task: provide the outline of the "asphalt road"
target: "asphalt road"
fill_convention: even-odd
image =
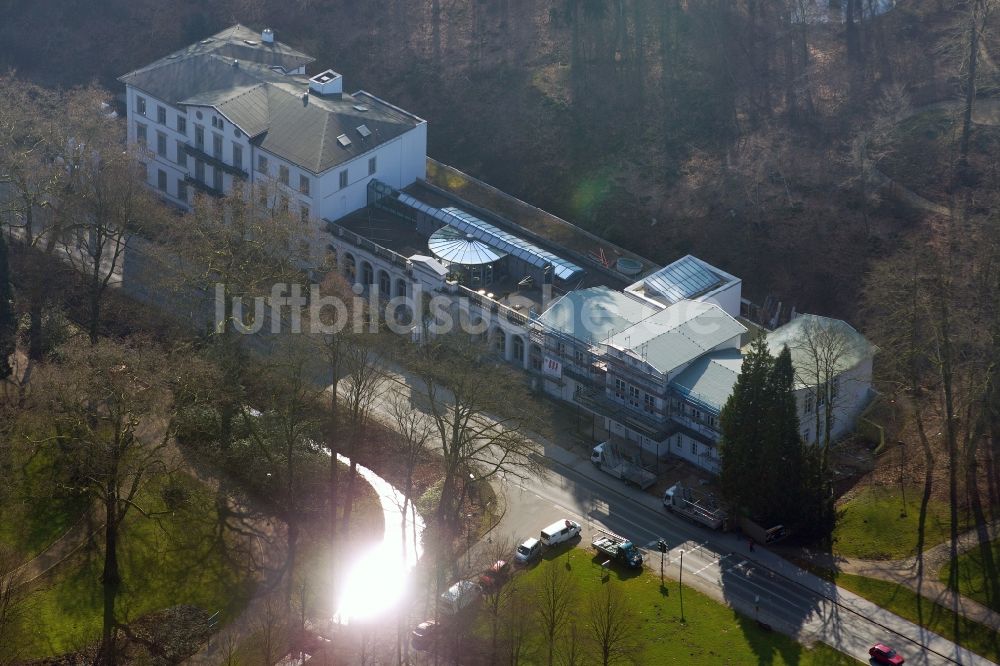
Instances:
[[[655,544],[661,537],[668,545],[666,574],[677,580],[683,550],[683,581],[746,614],[805,641],[819,640],[866,662],[868,648],[877,641],[892,645],[914,666],[945,664],[988,665],[992,663],[828,583],[817,589],[817,579],[758,546],[752,554],[744,541],[699,526],[664,511],[656,499],[632,489],[562,449],[546,447],[546,456],[553,471],[547,478],[503,483],[508,504],[506,513],[493,536],[517,541],[537,534],[542,527],[562,518],[571,518],[583,524],[582,545],[587,546],[598,528],[611,530],[629,538],[646,550],[646,565],[655,571],[660,567],[660,556]]]

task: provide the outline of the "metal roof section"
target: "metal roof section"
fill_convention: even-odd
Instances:
[[[449,264],[458,264],[468,266],[490,264],[503,258],[507,254],[492,247],[480,240],[453,227],[446,225],[433,233],[428,240],[428,248],[437,258]]]
[[[670,387],[693,402],[700,403],[717,411],[723,407],[731,394],[742,368],[743,357],[739,349],[732,348],[709,353],[692,362],[687,368],[671,381]]]
[[[121,77],[122,82],[174,106],[197,105],[214,107],[265,150],[315,174],[319,174],[368,152],[423,123],[422,119],[363,91],[348,95],[304,95],[309,89],[309,78],[286,74],[313,59],[276,42],[247,45],[244,40],[256,41],[258,34],[241,26],[235,26],[210,38]],[[351,142],[349,137],[363,124],[370,133],[363,141]],[[262,51],[253,57],[238,54],[233,48]]]
[[[552,264],[555,277],[567,281],[582,276],[584,272],[582,268],[543,249],[464,211],[453,207],[435,208],[424,203],[407,194],[401,192],[396,197],[400,203],[420,211],[481,241],[492,247],[540,268]]]
[[[683,300],[639,322],[627,329],[610,337],[606,344],[643,360],[660,373],[667,374],[708,352],[714,350],[717,346],[745,333],[747,329],[715,304],[688,300]]]
[[[424,266],[442,278],[447,275],[447,268],[434,258],[423,255],[415,254],[409,257],[408,260],[414,264]]]
[[[603,341],[616,332],[624,330],[657,312],[657,308],[636,298],[604,286],[599,286],[569,292],[552,304],[538,319],[543,325],[589,344],[595,344]]]
[[[839,358],[835,361],[837,374],[848,370],[874,355],[878,349],[859,332],[843,320],[808,314],[802,314],[767,335],[766,340],[772,354],[777,355],[783,346],[787,346],[791,353],[793,365],[796,369],[796,389],[812,384],[802,380],[816,373],[808,370],[812,360],[812,354],[809,349],[809,337],[813,338],[815,344],[822,344],[824,339],[836,341],[832,344],[842,345]]]
[[[686,299],[698,299],[739,281],[739,279],[712,266],[692,255],[687,255],[628,287],[627,291],[639,293],[647,297],[670,305]]]
[[[212,55],[232,60],[238,60],[240,64],[254,64],[270,68],[278,68],[282,71],[293,71],[313,62],[315,59],[280,42],[261,42],[259,33],[244,26],[236,24],[219,32],[212,36],[177,51],[146,66],[133,71],[119,78],[124,83],[136,85],[132,80],[146,78],[141,75],[178,62],[189,61],[199,62]],[[157,96],[166,101],[173,101],[169,97]],[[155,95],[156,91],[146,90]]]

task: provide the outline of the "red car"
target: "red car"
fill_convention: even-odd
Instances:
[[[493,564],[490,568],[480,576],[479,583],[485,589],[490,590],[498,588],[504,584],[509,577],[511,568],[509,563],[503,560],[499,560]]]
[[[869,654],[874,661],[879,664],[884,664],[890,666],[900,666],[905,663],[905,659],[894,650],[886,645],[880,643],[873,646],[869,649]]]

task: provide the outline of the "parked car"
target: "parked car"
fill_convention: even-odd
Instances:
[[[542,549],[542,544],[538,539],[530,538],[523,542],[516,548],[514,561],[519,564],[527,564],[541,555]]]
[[[411,632],[411,645],[416,650],[423,651],[427,651],[431,649],[436,641],[440,628],[440,624],[432,620],[428,620],[417,625]]]
[[[510,563],[504,560],[498,560],[485,572],[480,576],[479,581],[480,586],[486,590],[491,590],[496,589],[503,585],[509,578],[511,567]]]
[[[580,524],[571,520],[563,519],[541,530],[540,535],[540,540],[545,547],[550,547],[574,538],[580,534],[581,528]]]
[[[905,659],[889,646],[879,643],[872,646],[869,650],[869,654],[874,661],[879,664],[884,664],[888,666],[900,666],[905,663]]]
[[[441,594],[440,601],[440,609],[443,614],[454,615],[466,608],[480,598],[481,594],[481,589],[476,582],[469,580],[461,580],[451,586],[448,590]]]

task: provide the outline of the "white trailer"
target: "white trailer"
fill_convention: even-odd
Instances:
[[[727,522],[727,513],[718,503],[712,495],[705,496],[679,482],[666,490],[663,497],[663,505],[667,510],[678,514],[694,522],[708,527],[712,529],[724,529]]]
[[[614,445],[609,442],[602,442],[592,449],[591,462],[603,471],[622,480],[626,483],[644,489],[654,484],[657,478],[655,474],[646,470],[640,466],[625,461]]]

